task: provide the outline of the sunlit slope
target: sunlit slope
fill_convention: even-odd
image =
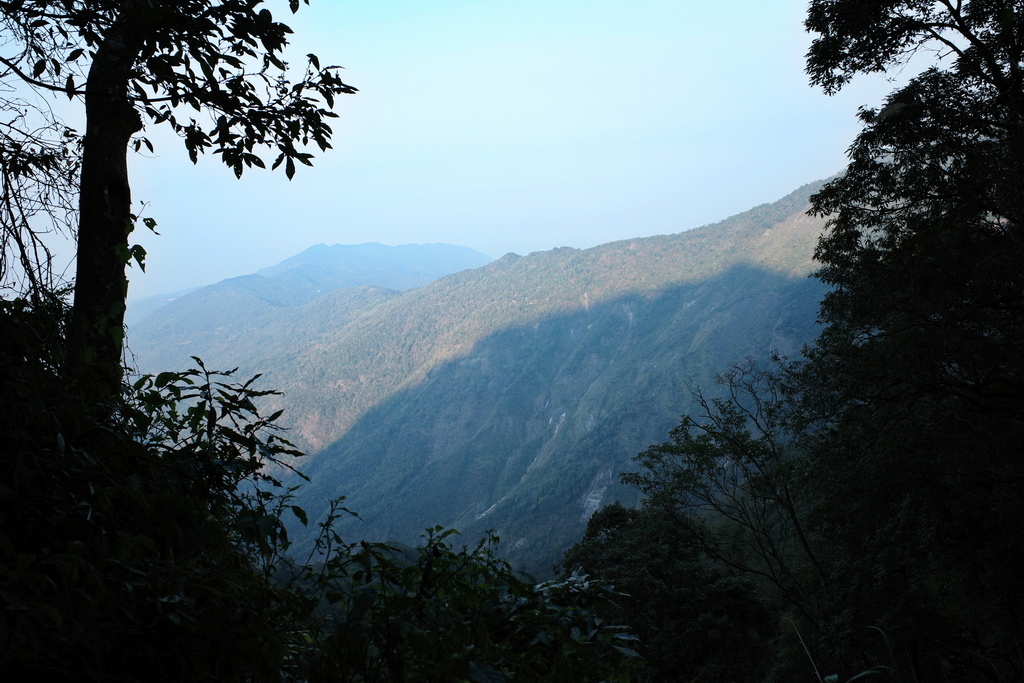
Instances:
[[[762,206],[718,224],[674,235],[622,241],[586,250],[560,249],[519,257],[511,255],[483,267],[449,276],[375,305],[309,343],[277,357],[265,368],[269,384],[284,389],[289,418],[304,442],[322,448],[304,467],[315,479],[302,493],[302,503],[314,514],[324,498],[342,494],[363,519],[346,524],[345,534],[410,541],[428,524],[454,525],[472,534],[494,527],[505,537],[508,556],[540,571],[580,534],[589,512],[626,493],[617,486],[617,473],[629,467],[630,457],[664,435],[692,405],[689,383],[712,386],[714,374],[746,356],[765,359],[773,349],[791,355],[812,337],[820,287],[806,278],[822,222],[804,215],[811,185],[773,204]]]
[[[314,343],[326,332],[343,326],[358,313],[402,291],[427,284],[439,277],[488,263],[493,259],[472,249],[446,244],[408,244],[394,247],[371,243],[356,245],[316,245],[259,272],[229,279],[173,297],[153,297],[129,304],[129,348],[137,355],[136,366],[147,373],[192,366],[191,356],[200,356],[209,367],[222,368],[241,366],[241,372],[253,373],[275,363],[274,357]]]

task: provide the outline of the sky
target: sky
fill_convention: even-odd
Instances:
[[[317,244],[397,244],[443,242],[471,247],[493,257],[565,247],[585,248],[620,239],[677,232],[710,223],[784,196],[801,185],[840,172],[857,129],[857,107],[877,104],[892,85],[880,78],[862,79],[832,98],[807,84],[803,59],[811,40],[802,25],[807,0],[607,0],[315,0],[292,16],[285,0],[268,1],[277,18],[293,27],[293,62],[300,67],[307,52],[345,68],[343,79],[360,91],[337,101],[333,147],[288,182],[283,173],[253,170],[239,180],[214,156],[191,165],[182,146],[164,130],[147,130],[157,152],[129,159],[135,209],[157,221],[159,235],[135,235],[148,252],[146,273],[131,269],[130,299],[168,293],[255,271]]]

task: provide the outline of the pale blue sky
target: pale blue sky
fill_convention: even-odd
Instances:
[[[801,28],[807,0],[316,0],[292,17],[281,0],[282,18],[293,26],[296,55],[317,52],[322,62],[345,66],[344,79],[361,91],[338,102],[334,150],[317,158],[315,169],[301,168],[290,184],[281,173],[254,171],[239,181],[213,157],[192,166],[178,144],[154,132],[156,157],[131,159],[134,196],[158,222],[161,235],[142,241],[150,253],[147,274],[132,271],[132,298],[203,284],[271,265],[314,244],[446,242],[472,247],[495,257],[566,246],[583,248],[618,239],[683,231],[778,198],[805,183],[839,172],[856,130],[856,107],[876,103],[891,84],[869,79],[830,99],[807,84],[802,62],[811,38]]]

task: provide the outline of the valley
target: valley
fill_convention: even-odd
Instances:
[[[805,215],[808,197],[820,184],[811,184],[772,204],[759,207],[716,224],[676,234],[616,242],[585,250],[565,248],[519,256],[511,254],[485,265],[456,272],[402,292],[363,282],[283,306],[282,288],[263,288],[279,296],[275,302],[243,278],[202,289],[167,305],[130,328],[129,345],[143,371],[185,368],[194,354],[212,368],[239,367],[239,376],[263,373],[261,384],[284,392],[270,407],[281,408],[292,438],[310,454],[299,466],[313,481],[300,489],[298,501],[314,519],[326,512],[326,500],[342,495],[361,518],[341,521],[343,537],[416,543],[424,528],[438,524],[460,529],[468,541],[493,528],[503,539],[501,553],[516,565],[542,577],[580,535],[593,511],[613,501],[636,502],[636,493],[617,482],[637,452],[660,440],[693,405],[692,388],[699,387],[714,395],[716,374],[746,358],[768,363],[773,352],[794,357],[813,337],[821,285],[807,278],[822,222]],[[290,280],[301,280],[302,268],[290,270]],[[304,529],[293,530],[301,544]]]

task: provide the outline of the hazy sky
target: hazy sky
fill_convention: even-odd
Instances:
[[[876,104],[890,85],[879,79],[861,81],[831,99],[808,85],[802,60],[811,39],[802,28],[805,0],[316,0],[292,17],[284,0],[269,3],[294,30],[295,55],[316,52],[323,62],[345,66],[344,79],[361,91],[339,100],[334,148],[288,182],[281,172],[252,171],[239,180],[213,156],[193,167],[179,144],[151,130],[157,155],[130,160],[135,197],[158,222],[161,236],[140,239],[149,251],[147,274],[132,271],[132,298],[203,284],[271,265],[314,244],[445,242],[468,246],[495,257],[565,246],[584,248],[613,240],[687,230],[781,197],[802,184],[839,172],[857,128],[855,113],[860,104]]]

